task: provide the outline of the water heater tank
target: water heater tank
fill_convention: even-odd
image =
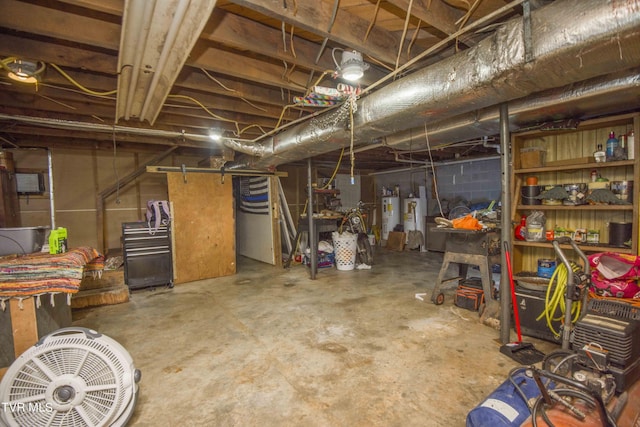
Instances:
[[[399,197],[395,196],[386,196],[382,198],[382,239],[387,241],[389,232],[393,230],[396,225],[400,224],[400,210]]]

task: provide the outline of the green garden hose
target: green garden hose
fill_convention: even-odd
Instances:
[[[546,320],[547,325],[550,330],[557,338],[560,337],[560,332],[555,330],[552,321],[563,321],[566,308],[565,295],[567,288],[568,271],[564,264],[560,264],[555,270],[550,280],[545,297],[545,309],[535,320],[539,321],[544,317]],[[578,320],[581,310],[581,301],[573,301],[570,309],[573,316],[572,323]],[[579,266],[571,261],[572,269],[574,273],[579,270]],[[553,317],[559,306],[560,312],[559,317]]]

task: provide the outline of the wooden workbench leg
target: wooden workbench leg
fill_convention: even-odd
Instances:
[[[436,280],[435,286],[432,293],[431,300],[434,304],[442,304],[443,294],[441,297],[441,291],[440,289],[446,273],[451,261],[451,256],[447,251],[444,256],[442,265],[440,271]]]
[[[496,300],[493,299],[493,284],[487,256],[482,258],[484,259],[478,265],[480,270],[485,302],[485,309],[482,314],[482,318],[499,318],[499,305]]]

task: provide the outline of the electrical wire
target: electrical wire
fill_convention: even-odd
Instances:
[[[292,54],[294,58],[297,58],[294,45],[294,28],[296,28],[292,25],[291,24],[290,39],[289,41],[290,45],[290,49]]]
[[[445,216],[443,212],[438,190],[438,185],[437,181],[436,172],[432,155],[431,148],[428,136],[427,126],[425,122],[424,129],[425,127],[425,135],[426,141],[430,162],[431,167],[433,175],[433,186],[441,217]]]
[[[328,181],[322,188],[323,189],[327,189],[331,184],[335,178],[339,170],[344,153],[346,147],[342,147],[341,153],[335,168],[332,174],[332,175]]]
[[[203,68],[199,69],[210,79],[216,83],[224,89],[230,92],[238,92],[237,90],[230,88],[226,86],[209,73],[208,71]],[[267,112],[267,109],[265,108],[260,107],[254,104],[250,101],[243,97],[239,97],[240,101],[241,100],[260,111]]]
[[[100,95],[88,93],[81,90],[74,89],[69,87],[65,87],[43,82],[38,84],[40,86],[52,88],[58,90],[81,94],[109,100],[113,101],[117,98],[105,95]]]
[[[377,0],[377,1],[372,19],[365,34],[363,41],[366,42],[369,35],[377,19],[378,13],[380,6],[381,0]]]
[[[403,45],[406,35],[411,16],[411,11],[413,3],[413,0],[409,0],[409,3],[406,14],[404,26],[402,34],[400,41],[400,46],[399,46],[395,65],[395,69],[397,69],[399,65],[400,58],[402,51]]]
[[[104,96],[112,95],[117,93],[117,89],[109,91],[103,92],[94,91],[87,88],[75,80],[63,70],[54,63],[49,63],[49,65],[61,74],[65,78],[71,83],[80,89],[84,92],[95,95]]]
[[[226,122],[232,123],[236,126],[236,131],[235,136],[239,136],[243,134],[247,130],[253,127],[258,127],[263,133],[264,131],[259,125],[253,124],[240,129],[240,123],[234,120],[225,118],[216,114],[209,110],[206,106],[196,99],[192,97],[185,95],[171,94],[166,97],[177,99],[184,99],[192,102],[199,106],[206,112],[213,117],[219,120]]]
[[[413,34],[409,44],[407,46],[407,58],[411,58],[410,57],[411,50],[417,39],[421,28],[422,20],[420,19]]]

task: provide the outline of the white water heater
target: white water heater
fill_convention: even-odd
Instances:
[[[423,207],[420,198],[407,198],[403,200],[403,222],[404,230],[408,237],[408,231],[421,231],[424,238],[425,234],[425,221]]]
[[[382,198],[382,239],[387,240],[390,231],[393,231],[394,227],[400,223],[400,210],[399,197],[395,196],[386,196]]]

